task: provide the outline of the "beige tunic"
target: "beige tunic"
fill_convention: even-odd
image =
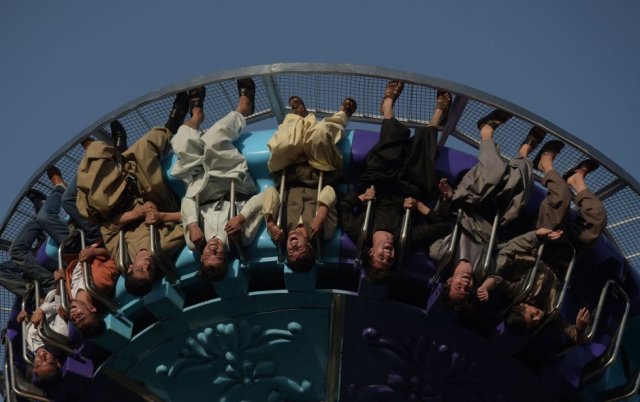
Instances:
[[[87,149],[78,169],[77,183],[78,191],[77,206],[82,215],[100,224],[104,242],[113,259],[118,259],[118,233],[120,228],[111,222],[120,213],[132,210],[146,201],[153,201],[161,212],[175,212],[180,210],[180,205],[175,195],[164,182],[160,160],[170,149],[169,141],[172,135],[168,129],[161,127],[155,127],[138,140],[122,154],[123,167],[122,172],[118,172],[115,155],[115,148],[101,141],[95,141]],[[184,244],[182,225],[171,223],[159,226],[159,247],[167,259]],[[149,228],[142,222],[125,228],[125,239],[131,261],[140,249],[149,249]],[[126,192],[128,175],[136,177],[138,196],[131,196]]]
[[[288,166],[305,162],[315,169],[323,171],[333,171],[342,169],[342,157],[336,144],[345,136],[345,127],[348,123],[348,115],[344,112],[338,112],[317,123],[315,115],[310,113],[304,118],[292,113],[288,114],[283,122],[268,142],[268,146],[271,152],[271,156],[268,162],[268,167],[271,172],[279,171]]]

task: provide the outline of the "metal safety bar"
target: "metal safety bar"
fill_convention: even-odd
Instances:
[[[481,275],[480,279],[484,279],[488,275],[493,273],[490,272],[492,252],[495,246],[496,241],[497,237],[497,231],[499,223],[500,215],[497,211],[493,221],[491,234],[490,237],[489,242],[486,248],[486,253],[484,261],[481,270]]]
[[[107,308],[112,314],[117,315],[119,314],[119,306],[110,298],[102,293],[95,285],[92,275],[92,271],[85,260],[82,264],[82,273],[85,290],[89,293],[91,297]],[[81,245],[84,250],[86,246],[85,236],[82,230],[78,229],[81,237]]]
[[[624,313],[619,321],[620,323],[607,348],[604,354],[598,358],[599,364],[592,370],[583,375],[582,382],[585,382],[597,376],[612,365],[615,361],[618,355],[622,340],[626,323],[630,308],[630,301],[628,296],[618,283],[612,280],[608,280],[603,289],[596,313],[596,318],[592,327],[587,336],[590,342],[595,334],[595,330],[604,302],[604,297],[610,288],[620,296],[621,296],[625,303]]]
[[[594,318],[587,334],[587,340],[591,341],[595,335],[597,325],[600,319],[604,305],[605,300],[610,288],[614,287],[620,290],[624,296],[628,305],[629,301],[628,297],[625,293],[614,280],[608,280],[605,285],[601,292],[596,311]]]
[[[323,261],[322,238],[322,230],[318,233],[316,233],[315,242],[316,240],[316,263],[321,265]],[[319,170],[316,204],[315,211],[315,215],[317,215],[319,207],[320,198],[320,194],[323,189],[323,184],[324,172]]]
[[[28,364],[33,366],[33,357],[29,355],[27,345],[27,327],[28,323],[26,317],[25,320],[21,323],[22,353],[23,360]],[[26,301],[31,294],[33,290],[33,286],[30,282],[26,282],[27,290],[24,295],[21,302],[21,310],[26,312]]]
[[[438,264],[437,269],[430,281],[429,286],[433,288],[440,280],[442,273],[451,260],[455,254],[460,238],[461,234],[461,227],[462,209],[459,209],[457,213],[457,217],[451,237],[451,241],[447,250],[445,254]]]
[[[563,286],[559,296],[558,297],[554,306],[556,310],[560,308],[563,302],[569,287],[571,278],[576,261],[577,257],[576,249],[572,246],[572,257],[567,269],[564,280]]]
[[[37,332],[43,343],[53,346],[70,354],[77,355],[77,353],[69,346],[67,337],[57,333],[51,329],[45,316],[41,324],[37,329]],[[40,307],[40,285],[37,281],[33,281],[36,298],[36,309]]]
[[[362,264],[364,244],[368,235],[372,212],[373,204],[373,200],[367,200],[367,204],[362,228],[361,233],[359,237],[355,255],[354,264],[354,268],[359,268]],[[370,189],[375,190],[375,186],[371,184]]]
[[[523,301],[531,291],[535,282],[538,273],[545,247],[545,243],[542,243],[538,248],[536,260],[533,267],[527,272],[523,285],[514,298],[510,304],[502,311],[502,315],[506,314],[509,309]]]
[[[544,319],[535,329],[530,336],[534,336],[538,333],[552,320],[555,313],[559,311],[563,304],[565,297],[570,286],[570,282],[573,271],[575,265],[577,253],[574,247],[572,247],[572,257],[569,264],[565,274],[563,285],[561,291],[556,300],[553,306],[553,312],[546,317]]]
[[[248,262],[244,248],[243,248],[241,240],[237,238],[232,236],[228,236],[229,241],[235,250],[241,265],[245,267],[248,266]],[[234,179],[231,179],[230,188],[230,197],[229,220],[233,218],[237,215],[236,200],[236,183]]]
[[[65,247],[72,243],[73,240],[80,230],[76,228],[69,236],[62,241],[58,248],[58,269],[64,269],[63,258],[63,252]],[[65,279],[63,278],[58,281],[59,288],[61,301],[61,306],[66,313],[68,313],[70,308],[69,300],[69,296],[66,291],[66,286]],[[81,237],[81,246],[84,250],[84,235],[82,232]]]
[[[18,396],[29,399],[39,401],[47,402],[50,400],[45,396],[45,392],[23,379],[22,381],[17,381],[17,370],[15,369],[13,345],[7,334],[5,334],[4,339],[7,346],[7,357],[5,363],[5,367],[8,371],[10,379],[10,386],[12,391]],[[5,375],[7,375],[7,371],[5,370]]]
[[[120,229],[118,236],[118,242],[119,246],[118,255],[118,264],[120,272],[123,273],[127,272],[126,259],[126,253],[125,249],[126,245],[124,239],[124,231]]]
[[[402,270],[402,262],[403,262],[407,246],[407,242],[409,229],[411,224],[411,208],[405,208],[401,229],[401,232],[399,244],[399,256],[397,264],[398,270]]]
[[[13,395],[10,383],[8,363],[9,362],[5,361],[4,366],[3,386],[4,390],[4,398],[5,402],[14,402],[15,400],[13,397]]]
[[[630,302],[627,295],[617,282],[613,280],[608,280],[605,284],[600,294],[599,300],[597,305],[596,310],[586,335],[586,343],[591,342],[595,336],[596,330],[602,316],[602,312],[607,295],[610,293],[610,289],[619,293],[625,301],[625,310],[621,318],[619,327],[617,329],[615,334],[612,338],[610,345],[614,347],[613,354],[605,352],[608,356],[605,363],[608,364],[603,369],[603,370],[614,362],[621,342],[621,339],[625,326],[630,307]],[[578,345],[571,345],[558,353],[556,357],[562,356]]]
[[[279,208],[276,223],[277,227],[283,230],[282,226],[284,217],[284,197],[286,181],[286,167],[282,171],[282,175],[280,180],[279,191]],[[278,255],[278,263],[283,264],[285,260],[285,252],[283,242],[280,242],[276,244]]]
[[[158,234],[157,229],[153,223],[149,227],[150,247],[150,251],[153,257],[156,264],[160,269],[165,277],[171,284],[175,284],[178,278],[175,270],[166,265],[165,260],[158,255],[159,251],[157,244],[157,236]]]

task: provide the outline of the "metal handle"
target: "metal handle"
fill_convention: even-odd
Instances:
[[[451,237],[451,241],[448,248],[443,257],[439,263],[436,271],[431,279],[429,284],[432,288],[438,283],[443,272],[445,268],[451,261],[451,260],[455,254],[457,246],[458,245],[461,233],[460,226],[461,228],[462,209],[459,209],[457,213],[457,217]]]
[[[284,213],[284,199],[286,179],[286,167],[282,171],[282,175],[280,180],[279,193],[279,207],[277,219],[276,224],[278,228],[282,229],[282,224]],[[285,251],[282,242],[278,242],[280,243],[276,244],[278,255],[278,263],[283,264],[285,260]]]
[[[602,295],[607,293],[609,288],[613,288],[623,299],[625,303],[625,307],[624,312],[620,320],[620,324],[612,338],[610,343],[606,351],[601,358],[601,364],[591,371],[583,375],[582,381],[585,382],[595,377],[612,365],[615,361],[620,348],[630,308],[630,301],[628,296],[620,286],[619,284],[612,280],[608,280],[601,295],[601,299],[598,305],[598,309],[596,313],[596,320],[600,320],[599,319],[604,297]],[[589,341],[593,338],[597,321],[592,326],[592,330],[589,332],[588,337]]]
[[[321,265],[323,260],[322,239],[322,230],[320,233],[316,233],[316,239],[315,237],[316,245],[316,263]],[[323,188],[323,176],[324,172],[320,170],[318,180],[317,195],[315,212],[316,217],[319,209],[320,195]]]
[[[232,236],[228,236],[230,243],[234,248],[240,262],[242,266],[248,266],[247,258],[244,249],[240,240]],[[234,179],[231,179],[230,188],[230,201],[229,216],[229,220],[233,218],[237,215],[236,200],[236,183]]]
[[[576,250],[572,246],[572,257],[566,272],[562,289],[554,307],[554,309],[559,309],[563,302],[567,292],[570,285],[570,281],[575,264],[576,260]]]
[[[150,224],[152,225],[149,225],[150,247],[150,251],[153,256],[156,256],[156,229],[154,224]]]
[[[154,224],[149,225],[149,230],[150,244],[149,248],[155,263],[160,269],[167,280],[172,284],[177,283],[177,275],[175,271],[165,264],[165,260],[159,256],[159,250],[157,246],[157,229]]]
[[[32,384],[28,384],[31,390],[24,389],[18,386],[16,379],[16,372],[14,364],[14,355],[13,346],[11,341],[5,333],[5,341],[7,345],[7,353],[8,357],[5,363],[5,369],[8,368],[8,373],[9,373],[11,389],[16,395],[29,399],[45,402],[49,402],[49,399],[45,397],[44,392]],[[6,369],[5,374],[6,376]]]
[[[27,363],[33,366],[33,358],[29,355],[27,345],[27,319],[25,318],[21,324],[22,336],[22,352],[23,360]],[[21,310],[26,312],[26,300],[30,297],[33,290],[33,284],[27,281],[26,286],[26,291],[22,299],[21,304]]]
[[[493,221],[491,234],[488,245],[487,245],[485,258],[482,267],[481,275],[481,279],[484,279],[490,272],[491,258],[492,252],[495,246],[497,235],[497,230],[499,223],[500,216],[497,211]]]
[[[127,272],[125,253],[125,249],[126,245],[124,239],[124,231],[120,229],[118,236],[118,243],[119,247],[118,254],[118,263],[121,273],[123,273]]]
[[[572,257],[565,274],[563,285],[560,293],[557,298],[556,302],[554,303],[552,313],[545,317],[541,323],[535,329],[530,336],[535,336],[550,322],[554,319],[555,314],[557,314],[562,306],[567,293],[570,286],[570,282],[572,274],[576,259],[576,255],[575,248],[572,247]]]
[[[399,253],[398,264],[399,270],[402,269],[402,264],[406,251],[408,234],[411,222],[411,208],[405,208],[401,229],[401,233],[399,245]]]
[[[76,357],[80,355],[67,344],[67,338],[60,334],[55,333],[50,327],[45,319],[37,331],[41,339],[45,344],[50,345],[71,355]],[[60,340],[60,341],[54,338],[55,334],[65,338],[65,341]]]
[[[522,286],[518,292],[514,299],[502,312],[503,316],[511,308],[524,300],[530,292],[534,285],[541,262],[542,256],[544,252],[545,246],[543,242],[538,248],[536,260],[533,267],[528,271]]]
[[[112,300],[101,292],[95,285],[92,275],[92,271],[86,261],[81,264],[82,266],[83,282],[86,290],[91,296],[93,298],[97,300],[109,310],[112,314],[117,315],[119,314],[118,305]],[[85,246],[85,238],[83,230],[77,229],[80,233],[81,237],[81,244],[84,250]]]
[[[625,302],[625,310],[620,320],[620,324],[617,329],[606,352],[605,361],[595,372],[586,374],[583,378],[583,381],[596,375],[611,365],[615,360],[620,346],[630,307],[630,303],[627,293],[613,280],[608,280],[602,290],[599,299],[595,314],[588,331],[586,335],[586,343],[591,342],[595,335],[596,330],[601,318],[605,300],[611,288],[620,294]],[[578,345],[572,345],[558,353],[556,357],[562,356]]]
[[[70,244],[78,233],[80,234],[81,245],[81,249],[86,248],[84,232],[79,229],[75,229],[68,237],[63,240],[58,249],[58,268],[63,270],[63,254],[64,248]],[[66,283],[65,279],[60,279],[58,282],[59,290],[60,292],[61,304],[62,309],[68,314],[70,307],[69,295],[67,294]]]
[[[365,241],[368,234],[371,219],[373,203],[373,200],[367,200],[367,203],[364,220],[360,236],[358,240],[354,262],[354,267],[358,268],[358,267],[362,266],[362,255]],[[375,190],[375,186],[371,184],[370,189]]]

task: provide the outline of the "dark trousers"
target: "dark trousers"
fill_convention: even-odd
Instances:
[[[396,194],[400,191],[405,196],[411,196],[424,202],[428,202],[436,198],[437,188],[435,177],[435,158],[437,150],[437,130],[433,127],[418,128],[414,136],[410,138],[410,130],[396,119],[384,119],[381,125],[380,138],[367,155],[366,166],[359,179],[364,186],[376,185],[376,191],[388,194]]]
[[[589,190],[582,191],[575,196],[575,203],[579,209],[576,218],[569,218],[568,214],[571,200],[571,194],[568,185],[555,169],[546,173],[542,181],[548,191],[547,196],[541,203],[536,224],[537,228],[562,229],[565,235],[574,246],[581,247],[589,247],[597,240],[606,225],[606,211],[601,201]]]
[[[14,240],[10,249],[10,253],[11,259],[0,264],[0,285],[21,298],[26,291],[25,284],[25,280],[37,280],[41,285],[46,293],[55,287],[52,272],[38,263],[32,252],[32,248],[33,244],[40,234],[42,229],[34,218],[26,223]]]

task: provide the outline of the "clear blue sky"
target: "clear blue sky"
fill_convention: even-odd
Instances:
[[[105,114],[146,93],[201,75],[235,67],[282,62],[333,62],[375,65],[420,73],[461,83],[496,95],[544,117],[602,151],[636,178],[640,180],[637,97],[640,90],[640,4],[637,0],[501,1],[390,1],[368,0],[310,2],[203,0],[22,1],[6,0],[0,2],[0,119],[2,123],[0,171],[4,191],[0,197],[0,217],[4,215],[22,185],[49,156],[65,142]]]

